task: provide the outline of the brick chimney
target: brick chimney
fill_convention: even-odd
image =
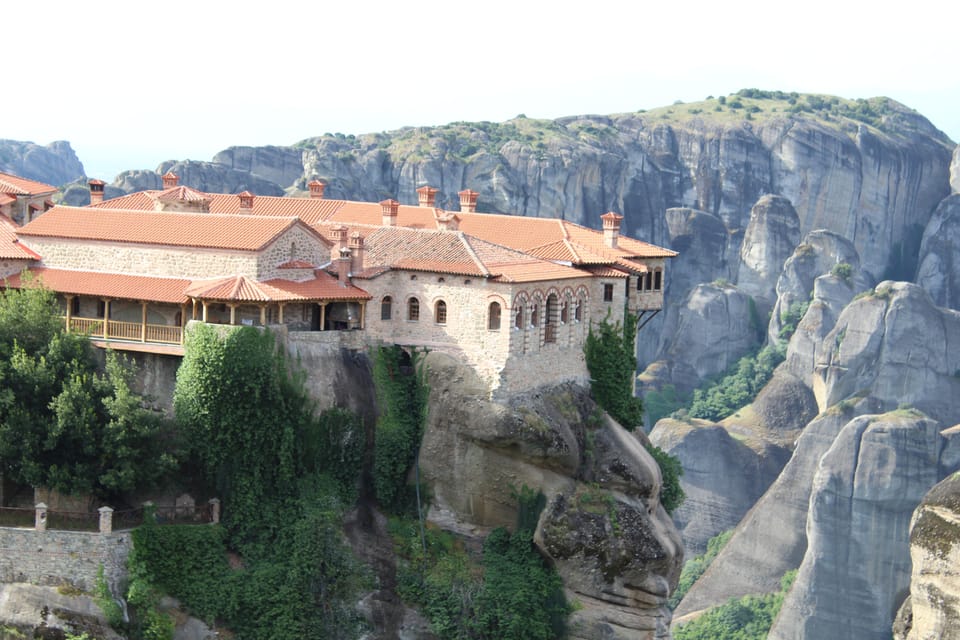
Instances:
[[[309,182],[307,186],[308,186],[311,198],[323,199],[324,193],[326,184],[315,179]]]
[[[364,239],[357,230],[351,234],[349,241],[349,247],[352,258],[350,271],[354,274],[360,273],[364,267]]]
[[[428,186],[424,186],[417,189],[419,207],[434,207],[435,200],[438,189]]]
[[[92,205],[102,203],[104,196],[104,190],[105,184],[102,180],[96,179],[91,179],[88,183],[90,191],[90,204]]]
[[[251,214],[253,210],[254,195],[248,191],[245,191],[238,194],[240,205],[240,213]]]
[[[350,249],[346,246],[342,246],[339,250],[339,256],[337,268],[339,284],[345,288],[350,283],[350,268],[352,259]]]
[[[340,249],[347,247],[347,234],[348,230],[345,226],[339,225],[331,229],[331,234],[334,245],[331,250],[331,255],[335,255]]]
[[[174,188],[178,186],[179,178],[177,175],[169,171],[162,176],[163,190]]]
[[[382,226],[396,226],[397,222],[399,202],[393,199],[388,199],[380,202],[382,210]]]
[[[477,199],[479,194],[475,191],[467,189],[459,192],[458,194],[460,198],[460,211],[466,213],[472,213],[476,212]]]
[[[617,248],[620,226],[623,216],[609,211],[601,216],[603,233],[603,244],[610,248]]]
[[[436,220],[438,229],[448,231],[455,231],[459,230],[460,217],[455,212],[446,212],[442,210],[437,210],[436,215]]]

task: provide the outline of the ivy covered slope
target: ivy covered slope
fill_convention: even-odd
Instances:
[[[517,515],[517,493],[525,486],[543,491],[546,505],[532,528],[535,544],[557,570],[566,589],[573,594],[575,611],[570,616],[568,638],[590,639],[599,637],[634,638],[649,633],[658,636],[666,632],[671,617],[665,603],[679,576],[682,550],[676,530],[660,501],[660,470],[641,442],[642,434],[631,434],[601,411],[586,389],[573,385],[548,388],[494,401],[472,371],[444,354],[430,353],[424,358],[430,390],[429,405],[420,456],[421,477],[432,493],[431,521],[470,536],[498,527],[514,528]]]

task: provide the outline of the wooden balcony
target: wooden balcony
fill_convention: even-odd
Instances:
[[[67,331],[87,334],[91,339],[112,342],[121,342],[164,345],[183,345],[183,328],[175,325],[163,325],[109,320],[105,323],[103,318],[63,317]]]

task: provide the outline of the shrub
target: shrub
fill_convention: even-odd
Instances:
[[[831,274],[849,284],[853,274],[853,267],[849,263],[843,262],[838,262],[831,268]]]
[[[668,605],[671,609],[675,609],[689,590],[710,565],[732,536],[732,529],[715,536],[708,541],[705,553],[690,560],[685,563],[676,589],[668,601]]]
[[[611,324],[606,318],[596,326],[596,332],[591,325],[584,347],[586,363],[591,376],[591,393],[598,404],[625,428],[631,431],[643,422],[643,408],[642,401],[633,395],[633,381],[636,374],[637,361],[634,348],[637,320],[636,316],[627,313],[622,327],[619,322]]]

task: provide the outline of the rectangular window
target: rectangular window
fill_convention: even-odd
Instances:
[[[603,298],[605,302],[612,302],[613,300],[614,284],[604,284],[604,289]]]

